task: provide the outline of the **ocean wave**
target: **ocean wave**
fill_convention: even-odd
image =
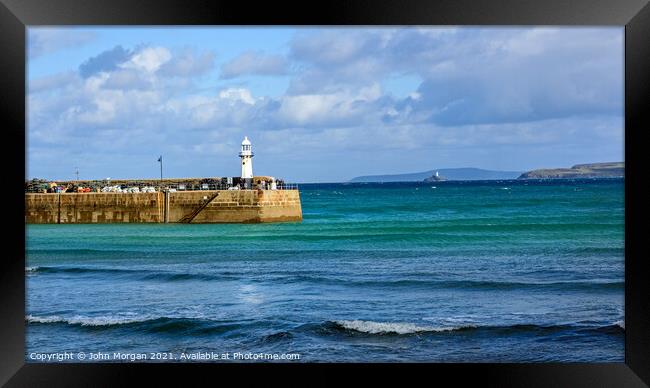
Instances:
[[[39,316],[27,315],[25,319],[29,323],[43,324],[60,323],[83,326],[115,326],[134,323],[145,322],[151,320],[148,318],[139,318],[117,317],[92,317],[76,316],[67,318],[55,315],[49,316]]]
[[[266,343],[270,343],[279,342],[287,340],[293,339],[294,337],[292,333],[288,331],[282,331],[275,333],[262,337],[261,342]]]
[[[553,324],[548,325],[525,323],[506,325],[484,325],[467,323],[445,326],[436,326],[407,322],[386,322],[366,320],[329,320],[319,323],[308,323],[296,327],[260,337],[260,341],[270,343],[293,339],[295,333],[300,333],[318,336],[401,336],[424,335],[452,335],[456,333],[467,335],[483,334],[492,335],[519,335],[524,334],[547,335],[557,333],[572,333],[576,335],[620,335],[624,333],[624,324],[621,320],[609,325]],[[134,332],[157,333],[185,335],[217,335],[236,330],[244,329],[249,330],[256,326],[263,327],[262,321],[243,322],[185,317],[125,316],[100,316],[96,317],[84,316],[63,317],[56,315],[41,316],[27,315],[25,319],[28,325],[58,325],[66,327],[89,330],[128,330]]]
[[[78,267],[60,266],[36,266],[34,267],[26,267],[26,271],[36,273],[125,273],[123,274],[143,272],[140,270],[109,268]]]
[[[39,266],[35,267],[27,267],[26,271],[33,274],[40,273],[86,274],[110,274],[118,276],[128,276],[136,278],[138,280],[156,280],[167,281],[202,280],[207,281],[229,279],[235,277],[240,273],[228,272],[217,274],[188,273],[180,272],[153,271],[145,269],[127,269],[113,268],[91,267],[76,267],[54,266],[50,267],[44,266]]]
[[[551,324],[547,325],[527,323],[523,323],[508,325],[489,325],[467,324],[444,326],[430,326],[404,322],[381,322],[362,320],[334,320],[318,325],[304,325],[303,328],[310,330],[317,334],[324,335],[340,334],[355,335],[435,335],[441,335],[459,333],[478,333],[485,332],[500,335],[511,335],[529,333],[549,334],[559,332],[573,332],[579,334],[607,334],[618,335],[623,333],[624,329],[618,325],[593,326],[572,324]]]
[[[172,317],[135,317],[111,316],[89,317],[85,316],[63,317],[55,315],[49,316],[38,316],[28,315],[24,318],[28,324],[35,325],[60,325],[97,330],[120,329],[126,329],[134,331],[157,333],[168,333],[191,334],[196,335],[222,333],[240,328],[245,324],[228,321],[223,321],[200,318]]]
[[[419,287],[439,289],[496,290],[541,289],[573,291],[588,291],[615,290],[624,288],[624,281],[585,280],[540,282],[485,280],[457,280],[420,278],[416,279],[393,278],[385,279],[370,279],[330,276],[322,276],[312,271],[271,271],[263,273],[257,273],[225,271],[213,273],[199,273],[164,271],[154,271],[147,269],[129,269],[92,267],[37,266],[25,268],[28,274],[47,274],[51,273],[100,275],[105,274],[143,281],[161,281],[165,282],[188,281],[215,281],[239,279],[243,276],[261,281],[279,283],[306,283],[377,287]]]
[[[543,289],[576,290],[582,291],[587,290],[599,290],[624,289],[624,281],[567,281],[545,282],[524,282],[502,281],[478,280],[446,280],[412,279],[378,280],[372,279],[366,280],[350,279],[338,277],[324,277],[309,275],[290,275],[270,279],[274,281],[293,282],[323,283],[328,284],[344,284],[352,286],[406,287],[422,287],[446,289],[465,289],[470,290],[474,289],[485,290]]]
[[[589,334],[593,333],[604,334],[611,334],[615,335],[624,333],[625,331],[624,327],[617,323],[611,325],[592,327],[580,328],[576,331],[580,333],[585,333]]]
[[[204,281],[223,280],[232,279],[234,276],[225,274],[217,275],[206,274],[184,273],[175,273],[156,272],[144,275],[140,278],[143,280],[159,280],[172,282],[177,281],[195,280]]]
[[[359,320],[338,320],[332,322],[335,324],[346,330],[351,330],[364,333],[373,334],[409,334],[429,332],[438,332],[462,330],[463,329],[476,327],[472,325],[452,327],[442,327],[422,326],[411,323],[379,322]]]

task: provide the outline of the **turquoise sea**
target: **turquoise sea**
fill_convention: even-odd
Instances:
[[[146,354],[146,362],[205,362],[205,352],[253,355],[243,359],[209,359],[216,362],[268,361],[303,362],[624,362],[624,180],[595,180],[529,181],[453,181],[429,183],[344,184],[301,184],[303,223],[255,224],[188,224],[26,225],[26,361],[45,361],[40,354],[68,352],[88,358],[90,354],[111,354],[101,361],[115,362],[114,354]],[[278,358],[285,354],[299,354],[298,361]],[[183,354],[199,354],[193,359],[181,358]]]

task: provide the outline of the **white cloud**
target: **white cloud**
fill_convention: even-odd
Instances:
[[[35,93],[51,91],[55,91],[70,85],[70,84],[80,82],[81,79],[76,72],[69,71],[46,76],[35,79],[28,79],[28,87],[29,93]]]
[[[166,76],[176,76],[185,77],[201,75],[207,73],[213,69],[215,54],[209,51],[199,53],[190,48],[186,48],[172,55],[172,58],[161,66],[159,71]]]
[[[410,98],[415,101],[416,101],[420,100],[422,96],[421,95],[420,93],[416,91],[409,94],[409,98]]]
[[[233,103],[240,101],[245,103],[251,105],[255,104],[255,101],[250,92],[250,91],[244,88],[230,88],[219,91],[219,98],[223,99],[228,100]]]
[[[133,55],[130,60],[122,64],[121,67],[126,68],[144,69],[149,72],[154,72],[171,59],[172,55],[168,49],[163,47],[147,47]]]
[[[117,89],[121,90],[138,89],[147,89],[151,88],[153,79],[150,77],[143,76],[140,72],[134,69],[124,68],[126,69],[121,69],[108,73],[103,73],[108,75],[103,85],[106,89]]]
[[[344,90],[333,93],[321,94],[288,95],[282,98],[280,107],[278,112],[281,119],[286,120],[289,125],[305,125],[309,126],[325,124],[331,124],[344,121],[349,124],[350,119],[357,121],[361,118],[362,114],[367,113],[373,102],[382,96],[379,84],[375,83],[358,90]]]
[[[284,75],[287,71],[288,64],[284,57],[280,55],[268,55],[260,52],[252,51],[246,51],[225,64],[221,68],[221,78],[228,79],[246,75]]]

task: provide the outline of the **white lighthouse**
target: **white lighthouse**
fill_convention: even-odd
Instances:
[[[251,147],[251,143],[246,135],[241,144],[241,150],[239,154],[241,161],[241,179],[253,179],[252,163],[252,159],[253,155]]]

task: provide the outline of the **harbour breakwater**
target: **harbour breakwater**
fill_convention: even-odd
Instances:
[[[274,222],[296,222],[302,220],[302,213],[299,190],[207,190],[203,191],[164,191],[141,193],[114,193],[108,192],[92,193],[25,193],[25,222],[29,224],[103,223],[251,223]]]

